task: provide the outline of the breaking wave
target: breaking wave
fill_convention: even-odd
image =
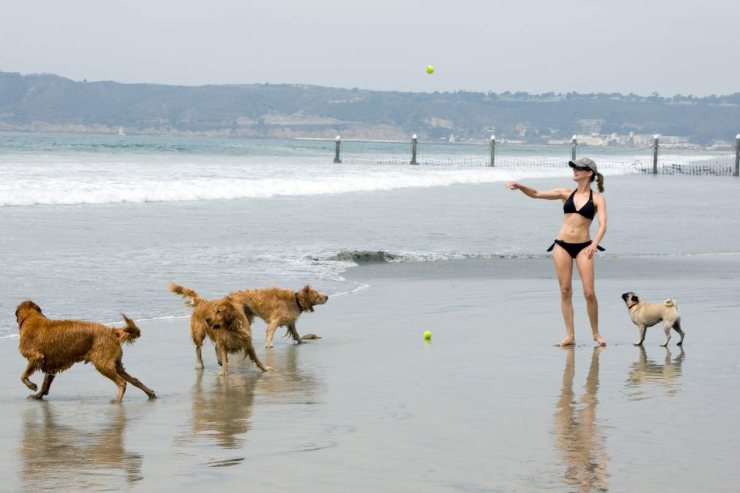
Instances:
[[[383,191],[402,189],[440,187],[464,184],[488,184],[516,179],[563,176],[564,170],[542,169],[416,169],[382,167],[312,168],[308,166],[300,170],[259,170],[254,178],[242,178],[251,172],[245,170],[240,177],[233,176],[234,170],[219,175],[217,170],[212,176],[195,176],[194,170],[188,170],[184,173],[170,168],[150,169],[140,174],[141,169],[119,170],[115,173],[97,172],[91,169],[69,172],[61,167],[38,177],[0,175],[0,206],[65,205],[164,202],[248,199],[261,199],[282,196],[304,196]]]

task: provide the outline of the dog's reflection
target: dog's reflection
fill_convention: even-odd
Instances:
[[[40,402],[37,406],[25,412],[20,453],[22,460],[21,478],[28,491],[38,491],[44,489],[63,489],[69,490],[117,489],[115,479],[121,479],[120,489],[126,489],[142,478],[142,456],[125,450],[124,438],[127,421],[124,406],[114,406],[105,409],[103,415],[92,418],[106,424],[102,429],[92,430],[90,420],[84,420],[73,426],[61,423],[54,410],[54,403]]]
[[[200,370],[197,375],[193,391],[192,411],[193,415],[193,435],[197,438],[213,439],[219,446],[229,449],[241,447],[245,434],[249,431],[256,382],[262,375],[251,372],[236,372],[222,376],[204,375],[204,371]]]
[[[258,384],[258,390],[269,398],[283,400],[287,399],[296,402],[311,403],[319,389],[319,382],[310,371],[301,368],[299,361],[299,354],[307,349],[296,345],[291,345],[283,350],[266,352],[265,358],[269,365],[277,370],[267,378],[261,379]]]
[[[218,446],[228,449],[237,449],[243,446],[248,432],[251,426],[255,396],[266,399],[289,399],[301,402],[311,401],[317,385],[314,377],[300,369],[297,358],[303,348],[291,345],[284,350],[266,352],[264,359],[267,365],[275,370],[267,373],[258,373],[241,368],[251,364],[247,361],[242,362],[234,361],[234,371],[225,376],[215,376],[198,370],[193,392],[192,420],[193,436],[197,439],[214,440]]]
[[[566,469],[564,476],[565,483],[574,488],[573,491],[590,491],[595,490],[606,491],[608,487],[607,464],[610,458],[605,454],[604,437],[597,427],[596,418],[596,410],[598,402],[597,394],[599,386],[599,356],[604,347],[594,347],[583,393],[578,401],[573,386],[575,371],[575,348],[564,348],[566,360],[560,397],[555,415],[555,431],[558,447],[565,461]]]
[[[650,388],[661,388],[670,396],[675,395],[679,389],[678,379],[682,372],[682,364],[686,356],[683,346],[679,346],[679,352],[674,358],[668,346],[660,349],[665,353],[662,364],[657,363],[648,358],[646,351],[643,346],[638,346],[639,354],[638,361],[632,364],[627,383],[628,393],[631,400],[640,400],[650,398],[649,392]]]

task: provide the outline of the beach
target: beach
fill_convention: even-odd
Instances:
[[[274,143],[269,153],[239,162],[232,155],[142,152],[135,146],[110,153],[95,142],[82,150],[52,153],[46,146],[0,155],[0,243],[4,256],[0,303],[1,491],[199,491],[205,488],[328,491],[738,491],[737,451],[740,435],[733,412],[740,404],[740,336],[735,325],[740,315],[740,217],[736,213],[739,181],[728,177],[606,175],[610,225],[595,267],[604,349],[591,341],[580,281],[573,279],[577,346],[565,350],[554,345],[565,335],[552,262],[546,251],[563,218],[560,202],[534,201],[503,188],[504,180],[521,179],[539,189],[569,185],[568,169],[439,170],[386,167],[331,168],[294,144]],[[300,316],[296,329],[322,337],[296,346],[278,330],[272,350],[263,348],[265,324],[257,320],[252,328],[258,356],[273,370],[263,374],[247,360],[230,359],[230,375],[220,377],[212,344],[204,346],[205,369],[196,371],[188,308],[166,288],[170,279],[212,298],[234,290],[276,284],[296,290],[308,283],[330,296],[328,303]],[[90,365],[79,364],[57,376],[45,401],[32,401],[19,378],[26,363],[19,353],[15,306],[30,297],[52,318],[83,318],[120,326],[121,311],[135,318],[143,336],[123,351],[127,371],[157,392],[156,401],[130,385],[121,404],[111,404],[116,388]],[[649,327],[643,348],[632,345],[638,335],[620,295],[628,290],[653,303],[675,298],[681,313],[686,343],[664,347],[662,326]],[[218,188],[242,174],[260,183],[238,182],[249,193],[232,197],[234,188]],[[32,184],[21,172],[27,168],[35,177]]]
[[[28,392],[17,379],[23,366],[11,343],[1,345],[6,368],[2,378],[4,490],[38,491],[64,484],[67,491],[99,490],[192,491],[217,484],[229,488],[249,486],[274,491],[314,490],[469,491],[637,491],[668,489],[675,491],[734,491],[739,483],[735,451],[740,435],[730,411],[740,404],[736,390],[740,371],[740,336],[729,320],[737,320],[740,257],[685,258],[656,268],[652,259],[631,259],[633,275],[624,275],[624,266],[603,273],[600,290],[602,329],[610,344],[597,349],[589,339],[583,304],[576,296],[577,346],[569,350],[553,347],[562,333],[556,288],[542,260],[543,276],[495,275],[497,260],[464,260],[451,263],[383,264],[364,266],[351,273],[372,286],[352,296],[339,297],[300,318],[299,331],[317,333],[323,338],[300,345],[278,338],[273,349],[257,351],[273,371],[263,374],[247,361],[234,364],[230,375],[220,378],[211,346],[204,350],[206,369],[196,371],[187,318],[141,322],[143,338],[125,350],[124,361],[129,372],[157,391],[158,399],[152,402],[130,385],[122,405],[109,404],[116,388],[89,367],[79,365],[56,379],[46,403],[24,399]],[[669,288],[679,301],[687,336],[684,348],[662,348],[662,329],[650,328],[643,349],[631,345],[637,335],[619,295],[623,285],[649,293]],[[264,324],[255,324],[255,341],[264,341]],[[678,268],[687,273],[681,281],[671,275]],[[432,331],[431,342],[423,341],[424,330]]]

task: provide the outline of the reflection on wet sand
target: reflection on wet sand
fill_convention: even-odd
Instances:
[[[261,380],[258,385],[258,390],[270,398],[289,399],[295,402],[311,403],[319,388],[319,384],[311,371],[301,368],[299,364],[299,355],[304,348],[297,345],[292,345],[279,351],[271,350],[266,352],[265,356],[266,364],[277,370],[266,378]]]
[[[649,359],[644,346],[639,346],[639,354],[638,361],[632,364],[629,376],[626,385],[629,391],[629,399],[634,400],[640,400],[649,398],[649,388],[653,386],[664,389],[665,393],[670,396],[675,395],[679,389],[678,379],[682,372],[682,364],[686,355],[683,347],[679,345],[679,353],[674,359],[668,346],[660,348],[664,353],[663,363],[659,364]]]
[[[575,348],[564,348],[566,355],[566,361],[560,398],[556,406],[558,410],[554,416],[557,445],[564,459],[566,467],[564,478],[566,484],[576,489],[572,491],[606,491],[608,487],[607,465],[609,458],[605,453],[604,437],[597,427],[596,421],[597,393],[599,385],[599,356],[604,347],[594,347],[589,371],[580,401],[576,401],[576,397],[573,387],[575,372]]]
[[[193,435],[198,438],[213,439],[221,447],[229,449],[240,448],[250,427],[256,381],[260,378],[261,374],[256,372],[242,373],[233,372],[225,376],[217,376],[208,374],[206,378],[209,383],[204,384],[204,370],[198,370],[192,394]]]
[[[90,421],[76,415],[80,422],[72,425],[60,423],[55,413],[53,403],[39,401],[38,408],[27,410],[23,416],[23,426],[20,452],[22,463],[21,478],[26,490],[33,491],[52,489],[75,491],[108,489],[113,490],[125,488],[142,479],[142,455],[125,451],[124,436],[127,421],[124,406],[111,406],[94,419],[106,424],[103,429],[91,430]]]
[[[216,445],[226,449],[238,449],[244,445],[246,435],[251,426],[255,395],[264,400],[287,397],[293,399],[299,398],[301,402],[310,402],[317,385],[314,378],[300,369],[297,361],[301,348],[294,346],[284,348],[268,350],[262,359],[264,363],[275,370],[265,373],[251,370],[249,361],[234,361],[234,371],[226,376],[217,376],[198,370],[192,394],[192,431],[195,438],[215,441]]]

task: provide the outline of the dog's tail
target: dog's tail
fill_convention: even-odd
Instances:
[[[119,339],[123,343],[132,343],[141,336],[141,332],[139,328],[132,319],[131,319],[124,314],[121,314],[126,324],[124,328],[120,329],[114,329]]]
[[[190,299],[184,303],[188,306],[193,306],[198,303],[204,300],[198,293],[191,289],[178,285],[173,282],[170,282],[169,290],[185,298]]]
[[[667,299],[666,301],[665,299],[664,306],[667,307],[678,307],[673,299]]]

